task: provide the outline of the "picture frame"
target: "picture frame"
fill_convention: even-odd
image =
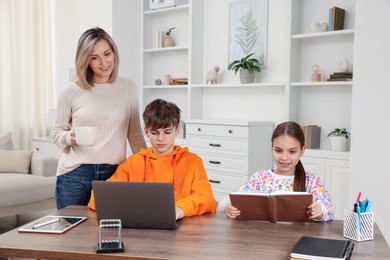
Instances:
[[[228,64],[245,56],[251,53],[255,53],[254,58],[257,58],[260,62],[262,67],[266,66],[267,35],[268,31],[268,0],[241,0],[239,1],[234,1],[230,2],[229,11],[229,43]]]

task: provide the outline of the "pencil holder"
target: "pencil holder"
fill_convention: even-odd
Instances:
[[[362,241],[373,240],[374,232],[374,216],[373,212],[360,213],[360,224],[359,221],[359,217],[357,213],[349,209],[344,209],[344,221],[343,236],[350,239],[357,241]]]

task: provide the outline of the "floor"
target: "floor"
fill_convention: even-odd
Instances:
[[[0,217],[0,234],[2,234],[16,228],[29,222],[49,214],[50,214],[57,209],[54,209],[56,208],[40,211],[17,215],[19,216]],[[5,258],[0,256],[0,260],[23,260],[19,258]]]

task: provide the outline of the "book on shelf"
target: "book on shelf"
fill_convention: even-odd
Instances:
[[[244,191],[242,192],[234,192],[229,194],[232,205],[240,210],[241,214],[235,219],[242,220],[249,220],[268,221],[275,223],[279,221],[302,222],[308,222],[312,221],[307,213],[308,207],[313,201],[312,194],[305,192],[282,192],[266,193],[259,191]]]
[[[353,72],[334,72],[333,75],[341,75],[352,76],[353,74]]]
[[[156,31],[155,38],[155,47],[157,48],[161,48],[163,47],[163,43],[165,32],[163,31]]]
[[[343,9],[339,7],[334,6],[330,8],[329,9],[329,30],[332,31],[339,30],[343,30],[344,28],[345,9]]]
[[[342,30],[344,29],[344,25],[345,11],[344,9],[337,7],[335,7],[335,15],[333,27],[334,30]]]
[[[351,78],[352,80],[353,76],[352,74],[343,74],[339,73],[341,74],[334,74],[336,73],[332,74],[329,75],[330,79],[345,78]]]
[[[344,77],[345,78],[328,78],[327,81],[352,81],[353,79],[352,78],[348,78]]]
[[[304,236],[302,236],[295,245],[292,250],[290,256],[293,259],[317,259],[328,260],[343,259],[350,259],[354,246],[353,242],[349,240],[330,239]]]
[[[306,125],[301,127],[304,133],[305,139],[305,144],[306,148],[311,149],[315,149],[320,148],[321,126],[320,128],[318,125]]]

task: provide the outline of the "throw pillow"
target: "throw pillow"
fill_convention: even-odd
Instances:
[[[27,151],[5,150],[0,150],[0,173],[29,173],[29,170],[31,161],[32,151]]]
[[[0,133],[0,150],[14,150],[14,144],[13,146],[12,136],[11,132],[6,132],[4,133]]]

